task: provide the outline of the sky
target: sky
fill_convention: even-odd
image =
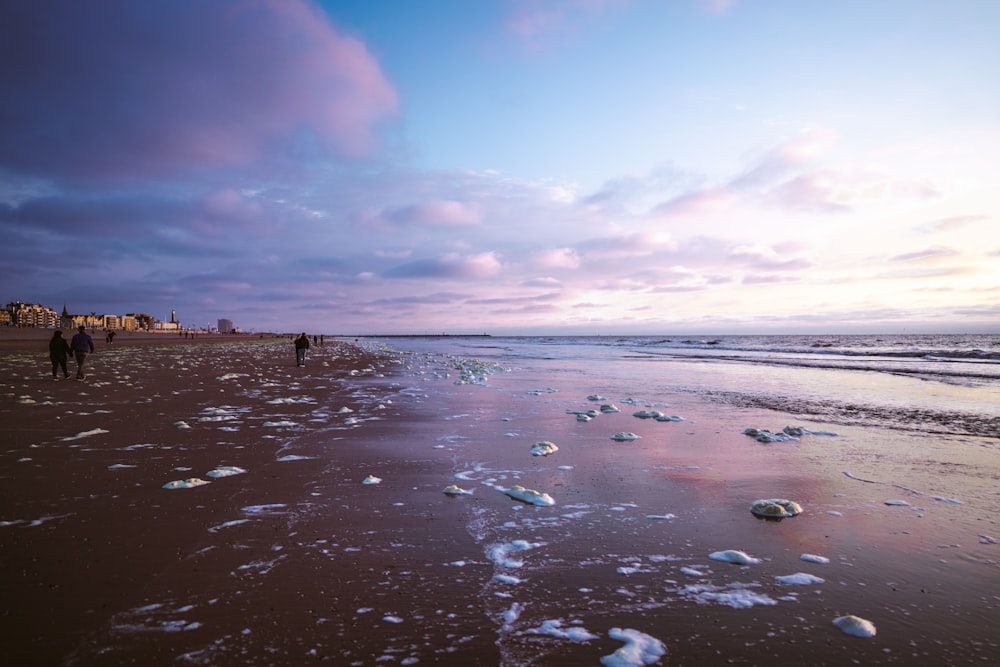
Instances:
[[[562,334],[998,332],[1000,324],[1000,3],[993,0],[481,0],[263,0],[11,1],[0,5],[0,303],[22,300],[76,313],[145,313],[202,328],[227,318],[246,330],[343,334]]]

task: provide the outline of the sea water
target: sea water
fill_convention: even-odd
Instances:
[[[483,495],[517,484],[555,498],[548,508],[476,509],[467,528],[495,564],[496,576],[482,591],[487,614],[500,620],[497,643],[507,664],[546,664],[567,649],[537,642],[545,628],[575,626],[588,636],[609,621],[674,645],[689,659],[712,659],[711,634],[697,635],[698,627],[722,629],[745,644],[747,664],[778,654],[786,660],[809,660],[829,638],[826,632],[842,614],[863,616],[882,629],[879,651],[865,654],[864,662],[900,663],[943,656],[957,664],[1000,656],[998,646],[974,627],[1000,612],[1000,553],[996,549],[1000,472],[1000,335],[875,336],[571,337],[404,337],[377,341],[407,358],[407,370],[423,380],[405,391],[444,404],[482,392],[475,409],[452,415],[446,439],[463,485]],[[805,512],[776,526],[747,518],[754,499],[797,495],[808,498]],[[561,447],[545,465],[527,463],[532,442],[551,439]],[[740,435],[745,428],[782,430],[790,436],[771,445]],[[602,404],[615,404],[621,412],[578,423],[575,417]],[[750,553],[728,565],[713,563],[715,553]],[[772,654],[765,644],[780,636],[788,649]],[[639,437],[618,445],[613,434],[627,430]],[[667,424],[643,418],[658,413],[673,417]],[[664,492],[660,505],[656,488],[662,485],[689,497]],[[734,659],[732,642],[717,653]],[[499,444],[499,420],[510,445]],[[516,446],[522,446],[525,462],[517,463]],[[814,564],[810,572],[799,571],[803,560]],[[858,659],[847,647],[840,658]]]
[[[923,432],[992,437],[1000,436],[1000,333],[993,335],[946,335],[726,336],[712,338],[616,337],[410,337],[383,339],[390,347],[427,353],[471,356],[519,371],[576,376],[582,384],[606,384],[620,390],[642,390],[652,395],[658,392],[687,392],[720,404],[771,409],[838,423],[866,425]]]

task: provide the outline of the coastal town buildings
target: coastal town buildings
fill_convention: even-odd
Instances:
[[[81,326],[93,330],[132,332],[137,331],[181,332],[200,329],[197,327],[184,327],[177,318],[176,311],[171,310],[170,321],[160,321],[148,313],[100,314],[93,312],[86,314],[71,314],[65,303],[60,314],[45,305],[13,301],[0,308],[0,327],[43,328],[56,328],[75,329]],[[234,326],[232,320],[220,319],[218,333],[240,333],[239,328]]]

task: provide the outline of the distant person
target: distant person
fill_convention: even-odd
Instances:
[[[304,366],[305,362],[306,350],[309,350],[310,344],[308,336],[303,332],[294,342],[296,354],[297,366]]]
[[[320,335],[320,344],[321,346],[325,346],[325,335]]]
[[[64,378],[69,379],[69,374],[67,368],[68,356],[71,351],[70,345],[63,336],[62,330],[55,330],[49,344],[50,359],[52,363],[52,376],[54,380],[58,379],[57,374],[57,370],[61,368]]]
[[[86,379],[83,371],[87,355],[95,350],[92,338],[85,332],[85,328],[82,324],[78,329],[78,333],[73,336],[70,346],[74,355],[77,365],[77,369],[76,380],[82,380]]]

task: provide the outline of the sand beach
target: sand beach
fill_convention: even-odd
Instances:
[[[1000,645],[992,629],[1000,615],[998,456],[996,438],[933,434],[817,420],[761,407],[708,400],[704,392],[670,390],[662,378],[679,383],[685,366],[619,373],[574,362],[516,366],[435,341],[435,350],[398,351],[370,341],[327,340],[297,369],[290,338],[119,336],[111,346],[99,340],[86,382],[51,380],[45,344],[50,332],[7,332],[0,342],[2,625],[7,659],[18,665],[161,665],[442,664],[447,665],[988,664],[1000,657]],[[802,512],[779,521],[753,515],[749,506],[758,499],[794,500]],[[744,432],[749,426],[778,433],[791,424],[805,427],[787,440],[763,443]],[[846,615],[869,620],[877,633],[855,637],[833,623]],[[538,494],[512,498],[518,487]]]

